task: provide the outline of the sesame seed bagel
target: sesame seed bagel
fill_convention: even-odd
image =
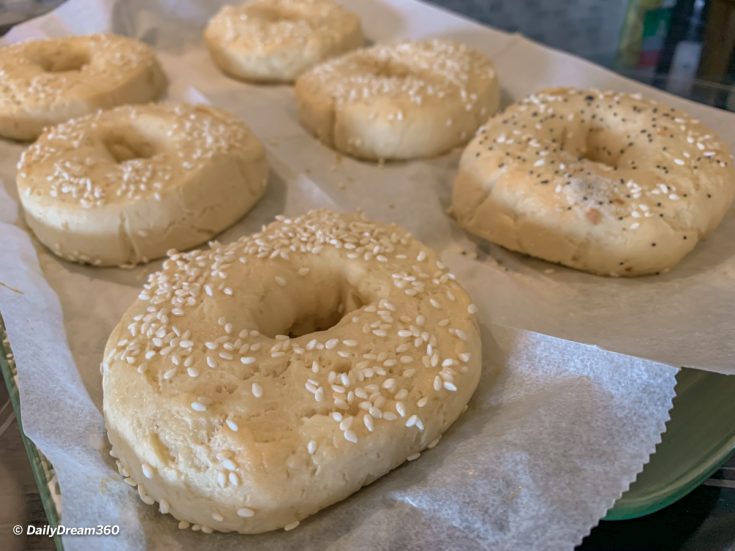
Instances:
[[[320,140],[334,149],[356,157],[371,160],[408,159],[437,155],[467,142],[484,119],[498,109],[500,96],[497,77],[491,61],[482,54],[460,43],[444,39],[403,41],[375,46],[350,53],[318,66],[301,76],[296,83],[295,89],[301,123]]]
[[[676,264],[719,224],[735,196],[735,173],[732,156],[723,142],[710,129],[683,112],[634,95],[616,92],[559,88],[545,90],[516,103],[486,122],[463,153],[453,190],[451,212],[467,231],[512,250],[600,275],[631,276],[664,272]]]
[[[104,412],[110,443],[125,481],[138,488],[142,500],[181,520],[181,528],[256,533],[295,526],[300,520],[344,498],[431,446],[462,412],[478,384],[481,367],[481,345],[474,304],[433,252],[397,226],[374,223],[356,215],[319,210],[291,219],[281,217],[260,232],[226,245],[214,244],[211,249],[173,255],[151,279],[109,337],[103,363]]]
[[[166,88],[166,78],[152,50],[146,45],[130,38],[111,34],[98,34],[21,42],[0,48],[0,136],[20,140],[32,140],[40,135],[44,127],[57,124],[72,118],[92,113],[98,110],[125,104],[143,103],[156,99]]]
[[[205,106],[151,105],[123,106],[72,120],[46,130],[40,138],[24,152],[18,165],[17,186],[27,223],[41,242],[64,259],[98,266],[131,265],[162,256],[170,248],[184,249],[203,243],[242,217],[264,193],[267,179],[267,167],[263,146],[241,121],[223,111]]]
[[[272,82],[293,82],[301,73],[322,61],[360,46],[364,41],[359,16],[330,0],[251,0],[239,6],[224,6],[210,21],[205,30],[204,37],[212,58],[223,72],[238,79]]]

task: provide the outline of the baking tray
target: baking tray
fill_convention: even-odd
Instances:
[[[651,459],[628,490],[607,514],[604,520],[627,520],[653,513],[673,503],[693,490],[721,466],[735,449],[735,425],[731,422],[735,417],[735,377],[685,368],[677,374],[676,394],[666,432]],[[20,428],[24,444],[50,526],[57,527],[60,521],[60,494],[53,467],[22,430],[21,414],[15,365],[4,324],[0,315],[0,366]],[[57,550],[63,551],[61,537],[55,536],[54,540]]]
[[[604,520],[625,520],[640,517],[657,511],[673,503],[686,495],[714,473],[729,457],[735,448],[735,376],[731,376],[683,368],[677,375],[676,392],[667,429],[649,462],[626,493],[620,498],[606,516]]]
[[[20,433],[31,467],[48,523],[51,527],[56,528],[60,522],[60,514],[59,510],[60,496],[59,486],[52,465],[25,434],[22,427],[21,414],[21,408],[17,380],[17,371],[2,317],[0,314],[0,368],[16,418]],[[54,535],[53,540],[57,550],[62,551],[63,547],[60,535]]]

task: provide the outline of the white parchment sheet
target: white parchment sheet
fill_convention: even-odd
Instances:
[[[120,535],[102,540],[65,537],[66,549],[265,549],[571,549],[594,526],[640,471],[664,430],[674,390],[675,364],[734,373],[735,244],[731,239],[735,218],[732,211],[720,229],[669,275],[628,280],[599,278],[532,260],[469,238],[445,214],[459,151],[428,161],[375,165],[340,157],[314,140],[298,125],[292,89],[287,86],[253,86],[230,80],[216,71],[201,43],[201,30],[219,3],[188,0],[71,0],[55,12],[14,29],[5,40],[113,31],[141,39],[155,47],[171,83],[166,101],[209,102],[239,115],[265,143],[272,172],[266,196],[245,219],[218,238],[225,243],[259,228],[280,213],[297,214],[318,206],[347,210],[361,208],[372,218],[398,222],[439,252],[479,305],[484,341],[484,376],[468,411],[435,448],[343,502],[302,523],[298,530],[257,536],[209,535],[178,530],[174,521],[140,502],[135,491],[122,483],[107,452],[102,420],[99,364],[107,336],[156,263],[133,270],[95,269],[61,262],[32,240],[22,222],[14,183],[15,165],[23,146],[0,140],[0,305],[18,366],[24,429],[56,467],[62,493],[62,522],[69,526],[120,524]],[[374,41],[400,37],[453,36],[485,52],[495,59],[507,102],[548,85],[594,86],[639,91],[644,88],[575,58],[540,47],[520,37],[491,30],[411,0],[357,0],[344,2],[362,15],[367,36]],[[734,115],[666,97],[669,102],[693,113],[735,143]],[[515,326],[591,344],[585,345],[497,325]],[[599,347],[648,358],[643,360],[603,350]],[[645,94],[658,98],[664,94],[644,89]]]

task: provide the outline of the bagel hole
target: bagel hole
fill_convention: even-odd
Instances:
[[[84,52],[63,51],[42,57],[40,60],[40,65],[44,71],[53,73],[62,72],[78,71],[89,62],[89,56]]]
[[[580,157],[586,160],[605,165],[614,169],[617,168],[618,162],[623,152],[627,150],[626,143],[628,138],[602,128],[593,128],[588,130],[585,146],[585,150]]]
[[[297,338],[320,332],[327,331],[339,324],[354,311],[373,302],[373,293],[364,281],[362,272],[352,273],[328,262],[315,262],[309,266],[311,270],[308,277],[286,275],[287,285],[283,287],[278,287],[278,292],[266,292],[257,308],[252,313],[254,325],[262,335],[272,338],[283,334],[291,338]]]
[[[374,59],[361,59],[357,61],[362,63],[365,71],[376,78],[400,80],[409,78],[415,74],[414,70],[405,64],[388,59],[376,62]]]
[[[293,11],[287,9],[283,6],[279,7],[267,5],[255,5],[250,8],[251,14],[258,18],[268,22],[289,21],[297,21],[303,19],[303,14],[295,10]]]
[[[336,304],[332,304],[331,307],[322,309],[318,308],[310,312],[305,312],[298,316],[285,333],[291,338],[297,338],[311,333],[325,331],[337,325],[341,320],[352,312],[364,306],[365,302],[354,289],[348,288],[339,293]]]
[[[122,134],[109,134],[103,140],[104,145],[113,159],[118,164],[137,159],[146,159],[153,156],[154,150],[152,145],[141,137]]]

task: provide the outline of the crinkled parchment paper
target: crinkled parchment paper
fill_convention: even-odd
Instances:
[[[31,239],[22,222],[14,185],[15,165],[23,146],[0,140],[0,305],[19,370],[24,429],[56,467],[62,493],[62,522],[68,526],[121,525],[120,535],[104,539],[64,537],[66,549],[138,549],[144,547],[171,549],[374,549],[573,548],[623,492],[648,459],[664,429],[673,396],[676,370],[664,363],[733,371],[731,329],[735,247],[725,238],[735,225],[732,214],[718,232],[668,275],[628,281],[599,278],[544,264],[469,239],[445,214],[458,151],[430,161],[376,165],[340,157],[308,136],[298,125],[292,89],[286,86],[251,86],[228,79],[215,70],[201,44],[201,27],[218,6],[213,2],[150,0],[71,0],[55,12],[14,29],[6,41],[110,30],[142,39],[155,47],[171,82],[167,100],[211,103],[240,115],[266,144],[272,173],[266,196],[245,219],[218,238],[226,242],[253,231],[279,213],[296,214],[318,206],[347,210],[361,208],[373,218],[400,223],[441,254],[479,305],[484,341],[484,376],[467,412],[435,448],[348,499],[304,522],[297,530],[256,536],[208,535],[177,530],[174,520],[141,503],[115,472],[103,433],[99,364],[107,336],[147,276],[159,263],[131,270],[87,268],[59,261]],[[397,37],[452,36],[494,57],[507,101],[551,84],[593,85],[630,90],[641,87],[576,59],[540,47],[521,38],[494,31],[410,0],[357,1],[346,2],[363,16],[367,36],[374,41]],[[732,139],[732,116],[688,103],[685,107]],[[568,341],[494,325],[499,322],[658,360],[643,360]]]

